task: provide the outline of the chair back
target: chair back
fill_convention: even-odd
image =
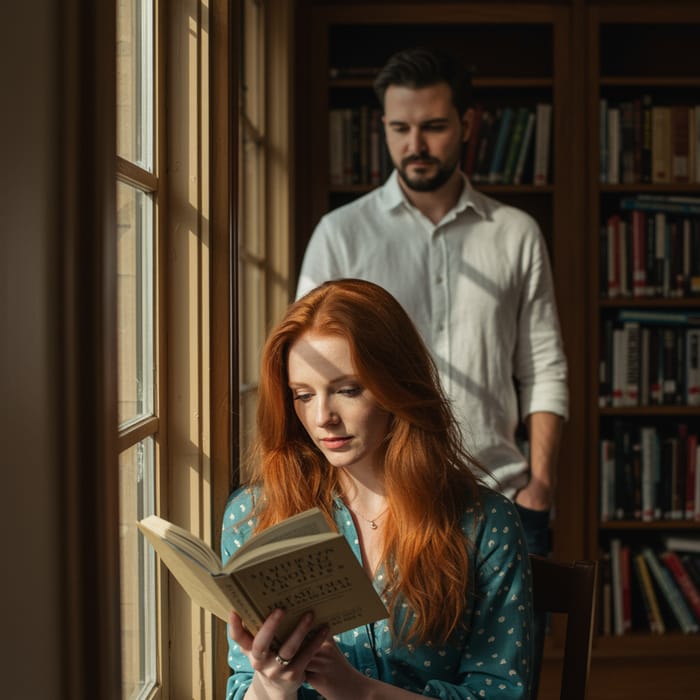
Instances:
[[[597,561],[585,561],[561,562],[541,557],[529,555],[533,577],[533,587],[534,607],[536,612],[562,613],[567,615],[567,620],[561,684],[560,700],[585,700],[589,673],[594,620],[597,567]]]

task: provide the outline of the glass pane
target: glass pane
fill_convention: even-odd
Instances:
[[[245,115],[240,127],[239,160],[240,167],[238,221],[239,240],[238,258],[239,361],[239,375],[241,384],[240,411],[240,445],[241,455],[247,454],[254,435],[256,390],[259,372],[260,352],[265,339],[268,319],[266,284],[269,272],[266,230],[267,224],[264,206],[265,160],[264,106],[265,80],[262,38],[264,34],[260,29],[264,10],[255,0],[246,0],[242,7],[244,28],[241,55],[243,82],[241,94],[241,108]]]
[[[154,81],[153,58],[154,51],[153,28],[153,0],[117,0],[117,154],[149,171],[153,171],[153,128]]]
[[[119,423],[123,425],[140,417],[152,414],[154,410],[154,330],[153,307],[154,301],[153,234],[154,228],[152,200],[150,196],[126,184],[117,183],[118,282],[118,337]]]
[[[152,549],[145,541],[135,526],[136,521],[154,512],[154,478],[155,446],[153,438],[147,438],[121,454],[119,465],[120,493],[121,605],[122,643],[122,698],[132,700],[144,696],[154,686],[156,677],[156,612],[155,557]]]

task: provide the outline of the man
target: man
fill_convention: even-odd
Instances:
[[[494,487],[513,499],[519,508],[531,553],[547,554],[549,511],[553,502],[560,435],[568,404],[566,372],[546,244],[535,221],[527,214],[475,191],[459,167],[464,143],[469,139],[472,116],[469,75],[451,56],[419,48],[395,54],[377,76],[374,86],[383,108],[387,146],[395,169],[384,185],[356,201],[322,217],[306,250],[297,293],[298,297],[326,279],[360,277],[382,285],[402,303],[418,327],[435,359],[446,391],[461,422],[467,447],[488,471]],[[521,415],[528,429],[529,459],[522,455],[514,436]]]

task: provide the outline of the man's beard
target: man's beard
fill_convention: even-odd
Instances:
[[[436,190],[443,186],[450,178],[456,169],[459,163],[459,156],[450,164],[445,165],[440,163],[439,159],[429,156],[408,156],[402,160],[400,166],[396,166],[398,173],[402,180],[409,189],[418,192],[431,192]],[[419,160],[428,163],[434,164],[439,166],[435,174],[429,178],[411,178],[407,173],[406,169],[409,164]]]

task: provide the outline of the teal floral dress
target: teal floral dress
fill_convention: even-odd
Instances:
[[[465,587],[468,604],[464,614],[463,627],[446,640],[437,639],[416,645],[404,643],[394,635],[387,618],[334,636],[335,642],[353,666],[365,675],[426,697],[454,700],[480,699],[519,700],[528,698],[531,665],[532,589],[527,550],[519,517],[513,503],[494,491],[481,486],[478,504],[464,512],[461,527],[470,544],[470,576],[475,577],[471,585]],[[242,487],[229,498],[224,516],[222,539],[222,560],[226,560],[252,533],[254,522],[251,518],[254,493]],[[228,662],[233,672],[227,683],[227,700],[242,700],[254,674],[247,658],[236,643],[229,638]],[[339,497],[335,502],[334,519],[339,530],[346,537],[357,557],[361,559],[358,537],[351,515]],[[305,685],[298,690],[298,699],[315,700],[322,697],[311,686]],[[381,569],[374,580],[375,589],[381,593],[384,581]],[[399,616],[412,614],[404,602]]]

